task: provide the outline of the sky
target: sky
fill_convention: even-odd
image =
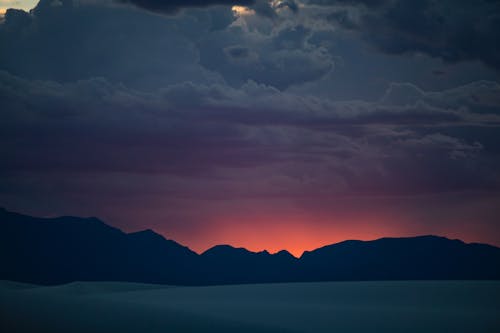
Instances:
[[[0,0],[0,14],[5,14],[6,10],[10,8],[18,9],[22,9],[23,10],[28,11],[33,8],[37,4],[37,0]]]
[[[430,234],[500,245],[500,2],[492,0],[249,0],[64,0],[20,1],[0,1],[0,146],[0,205],[10,210],[45,217],[65,215],[95,216],[127,232],[150,228],[199,252],[217,244],[229,244],[255,251],[287,249],[294,254],[347,239],[369,239]]]

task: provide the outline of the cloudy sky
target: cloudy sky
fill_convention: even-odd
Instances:
[[[11,210],[41,216],[73,215],[95,216],[126,231],[153,229],[200,252],[213,245],[223,243],[272,252],[285,248],[298,255],[304,250],[343,240],[433,234],[500,245],[500,1],[490,0],[90,0],[6,1],[0,1],[0,131],[0,205]]]

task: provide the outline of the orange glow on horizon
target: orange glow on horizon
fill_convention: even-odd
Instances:
[[[300,257],[304,251],[310,251],[331,244],[353,239],[360,240],[372,240],[384,237],[391,237],[414,236],[420,233],[400,230],[392,226],[374,221],[346,223],[321,223],[301,220],[296,218],[287,218],[286,223],[280,222],[274,222],[270,223],[265,220],[240,221],[237,225],[228,221],[219,223],[201,235],[204,238],[193,239],[193,235],[178,235],[176,239],[196,252],[201,253],[216,245],[226,244],[235,247],[243,247],[250,251],[255,252],[266,250],[271,253],[275,253],[285,249],[296,257]]]
[[[304,252],[347,240],[358,240],[367,241],[387,237],[412,237],[422,235],[435,235],[470,242],[477,242],[500,246],[499,233],[491,229],[491,223],[481,223],[481,221],[490,221],[490,211],[480,204],[479,210],[469,206],[458,206],[436,196],[422,198],[405,197],[396,199],[389,197],[336,198],[328,208],[323,203],[316,205],[308,200],[303,206],[287,200],[215,200],[204,202],[189,203],[189,207],[198,207],[183,214],[173,215],[163,206],[143,206],[132,213],[124,209],[116,210],[108,216],[102,216],[106,221],[121,222],[114,225],[130,232],[150,228],[170,239],[201,253],[214,246],[225,244],[255,252],[266,250],[272,254],[284,249],[298,257]],[[139,222],[133,225],[128,221]],[[118,211],[121,215],[114,215]],[[152,223],[146,221],[157,221]]]
[[[452,239],[459,239],[465,242],[480,242],[498,246],[495,242],[489,242],[482,240],[478,235],[470,235],[473,237],[465,237],[463,234],[431,232],[406,232],[398,233],[393,230],[383,229],[386,231],[374,230],[353,231],[345,229],[341,232],[327,229],[316,229],[316,232],[310,232],[305,235],[298,229],[294,229],[278,235],[276,230],[262,234],[255,230],[250,230],[242,227],[240,230],[214,232],[214,236],[204,240],[183,239],[183,237],[175,238],[170,237],[183,245],[187,246],[192,250],[200,254],[217,245],[228,245],[238,248],[244,248],[252,252],[259,252],[265,250],[272,254],[285,250],[298,258],[306,251],[311,251],[329,245],[349,240],[354,240],[369,241],[387,237],[412,237],[432,234],[433,235],[446,237]]]

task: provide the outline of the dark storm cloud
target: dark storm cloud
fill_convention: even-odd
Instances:
[[[233,45],[235,46],[231,46],[224,49],[225,50],[227,55],[233,58],[248,58],[251,53],[251,52],[247,47],[243,46]]]
[[[114,0],[119,3],[132,4],[140,8],[146,9],[154,12],[169,13],[174,13],[183,8],[187,8],[198,7],[196,8],[218,5],[232,6],[237,5],[249,6],[254,4],[256,0]]]
[[[480,61],[496,69],[500,69],[500,34],[500,5],[499,1],[481,0],[477,1],[429,0],[377,0],[373,1],[337,0],[310,0],[306,3],[334,7],[340,5],[359,7],[356,20],[345,14],[345,9],[337,9],[330,17],[346,27],[359,29],[366,40],[375,45],[382,51],[394,54],[400,54],[418,52],[443,59],[448,62],[467,61]]]
[[[307,43],[311,32],[307,27],[299,26],[286,27],[271,34],[264,35],[248,34],[237,28],[215,32],[200,42],[200,63],[205,67],[222,75],[230,84],[241,85],[250,80],[284,89],[294,85],[317,80],[334,70],[335,64],[332,55],[328,53],[323,46]],[[237,59],[231,51],[241,50],[247,53],[246,61],[230,61]]]
[[[284,8],[287,8],[294,13],[298,12],[299,8],[296,2],[292,0],[283,0],[272,3],[268,0],[191,0],[187,1],[179,0],[114,0],[115,2],[125,4],[131,4],[140,8],[148,10],[152,12],[168,14],[177,13],[180,9],[195,8],[200,8],[214,6],[226,6],[230,7],[235,6],[246,6],[254,10],[260,16],[273,19],[277,17],[276,10]]]
[[[492,67],[500,70],[500,50],[499,46],[500,16],[500,3],[496,1],[488,1],[484,0],[475,2],[461,1],[399,1],[385,8],[378,14],[367,13],[364,19],[368,39],[373,41],[383,50],[391,53],[422,52],[448,61],[479,60]]]
[[[0,27],[0,44],[9,45],[0,52],[1,68],[14,74],[29,78],[69,82],[80,79],[103,77],[110,81],[141,89],[152,89],[178,82],[188,81],[206,83],[219,83],[225,81],[238,85],[250,80],[283,88],[320,78],[333,69],[333,59],[322,47],[309,44],[306,40],[311,31],[301,27],[277,27],[275,32],[248,34],[239,26],[231,26],[237,19],[229,7],[217,6],[204,9],[190,9],[174,16],[161,16],[131,9],[127,6],[110,6],[106,4],[84,3],[65,1],[63,6],[53,6],[51,1],[43,0],[31,14],[19,11],[9,11]],[[238,57],[233,53],[239,50],[248,49],[247,57]]]
[[[15,11],[7,11],[4,24],[0,24],[0,43],[2,47],[0,54],[0,67],[14,74],[29,78],[70,82],[76,80],[97,77],[104,77],[113,82],[120,82],[130,86],[146,89],[183,80],[213,82],[221,79],[215,74],[207,71],[197,64],[198,52],[192,36],[210,32],[219,27],[227,27],[234,19],[230,10],[222,8],[203,11],[193,11],[190,15],[181,17],[163,17],[133,10],[89,4],[73,5],[72,1],[66,1],[64,6],[52,6],[50,1],[41,1],[32,14]]]
[[[499,166],[498,156],[488,148],[498,139],[498,132],[489,138],[472,136],[465,139],[445,131],[455,126],[498,126],[498,115],[485,112],[490,106],[500,104],[491,94],[499,89],[498,85],[484,83],[453,91],[429,93],[413,87],[401,89],[395,84],[380,102],[370,103],[359,101],[337,102],[282,92],[271,87],[250,82],[237,89],[225,85],[177,84],[146,94],[98,79],[63,84],[47,81],[28,81],[2,72],[0,79],[0,97],[3,103],[1,134],[2,140],[11,144],[2,146],[3,160],[0,169],[4,178],[13,179],[31,174],[103,174],[110,173],[153,174],[186,178],[177,182],[178,191],[191,192],[191,179],[209,179],[223,173],[229,189],[240,195],[273,195],[302,196],[308,193],[416,193],[497,188],[500,184],[493,171]],[[487,107],[480,113],[454,106],[450,94],[458,101],[477,96],[472,105]],[[282,175],[281,185],[275,188],[266,182],[277,175]],[[411,89],[419,90],[420,97],[402,98]],[[256,182],[243,193],[238,189],[249,186],[248,181]]]
[[[350,16],[349,11],[343,9],[341,10],[336,10],[328,14],[325,18],[327,21],[333,23],[334,25],[338,25],[345,29],[358,29],[359,27],[358,23],[353,20]]]
[[[327,6],[342,4],[353,5],[361,5],[359,4],[365,5],[371,7],[377,7],[388,2],[389,0],[305,0],[304,2],[308,4],[312,4],[316,5]]]
[[[286,8],[290,9],[293,13],[297,13],[299,11],[299,7],[298,5],[295,1],[291,0],[283,0],[276,3],[275,8]]]

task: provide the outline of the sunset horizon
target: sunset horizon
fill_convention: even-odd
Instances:
[[[65,332],[176,333],[332,333],[365,332],[390,333],[500,333],[500,13],[500,0],[0,0],[0,263],[0,331],[12,333]]]
[[[133,233],[150,230],[169,240],[172,240],[190,249],[198,254],[202,254],[211,248],[222,245],[228,245],[235,248],[242,248],[252,252],[261,252],[265,251],[273,255],[284,250],[290,253],[296,258],[300,258],[304,252],[315,250],[322,247],[349,241],[372,241],[387,238],[407,238],[429,236],[443,237],[453,240],[458,240],[468,243],[483,243],[498,247],[500,244],[488,240],[488,237],[482,236],[449,232],[427,230],[415,231],[381,231],[376,224],[372,225],[375,230],[346,231],[339,233],[335,230],[316,229],[312,230],[307,230],[308,222],[299,223],[297,230],[290,230],[290,224],[285,221],[288,231],[275,228],[271,231],[258,229],[254,226],[240,228],[239,232],[225,227],[218,229],[213,229],[210,234],[201,239],[192,239],[192,232],[186,235],[176,234],[170,231],[151,228],[144,224],[144,228],[129,228],[117,225],[113,221],[90,214],[79,216],[75,214],[52,214],[37,216],[46,219],[51,219],[64,217],[91,218],[96,218],[106,224],[128,233]],[[15,211],[2,207],[11,213],[22,214],[27,213]]]

